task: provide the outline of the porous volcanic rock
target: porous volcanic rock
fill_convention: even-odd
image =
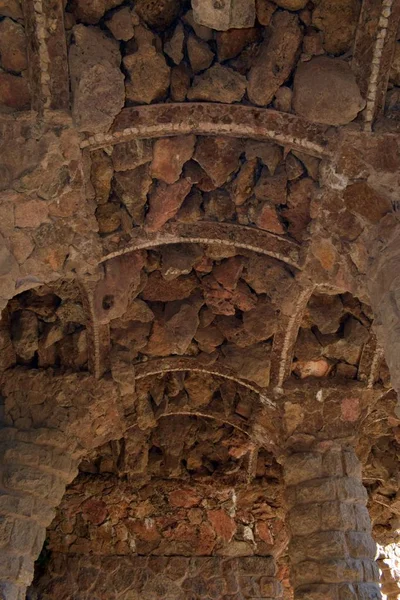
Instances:
[[[353,43],[361,6],[361,0],[336,0],[332,2],[329,0],[321,0],[312,13],[312,24],[323,32],[324,36],[323,44],[327,53],[335,55],[339,55],[344,53],[351,49]]]
[[[73,28],[74,43],[69,49],[69,61],[73,99],[73,116],[79,130],[93,133],[97,133],[108,130],[116,116],[125,103],[124,77],[120,69],[121,57],[117,41],[108,38],[100,29],[78,25]]]
[[[211,101],[225,103],[232,103],[240,101],[243,97],[246,90],[246,81],[245,77],[236,71],[227,67],[216,64],[201,75],[195,77],[192,85],[186,97],[190,100]]]
[[[248,74],[248,84],[247,91],[250,101],[257,105],[266,106],[271,102],[275,94],[280,87],[288,78],[295,65],[303,35],[297,15],[286,12],[276,12],[272,20],[272,33],[263,43],[258,58]]]
[[[332,125],[344,125],[355,119],[357,115],[365,106],[365,102],[362,98],[353,73],[348,63],[343,60],[323,56],[314,58],[308,62],[302,63],[297,68],[294,80],[293,108],[296,113],[310,121]]]
[[[4,69],[16,72],[20,72],[26,69],[28,65],[27,60],[26,47],[27,43],[24,30],[22,26],[9,18],[6,18],[0,22],[0,64]]]

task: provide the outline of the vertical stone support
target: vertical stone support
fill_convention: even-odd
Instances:
[[[371,535],[371,523],[366,505],[367,495],[361,479],[361,467],[353,449],[330,446],[325,449],[292,453],[285,461],[285,479],[288,507],[288,526],[290,533],[289,555],[291,563],[291,578],[295,600],[377,600],[381,597],[378,584],[379,571],[375,561],[376,546]]]
[[[378,560],[378,564],[381,571],[381,585],[382,593],[386,596],[387,600],[396,600],[400,599],[400,548],[398,544],[393,543],[381,549],[380,555]]]
[[[0,430],[0,600],[25,600],[26,588],[33,579],[34,562],[41,550],[45,539],[46,528],[54,518],[54,510],[60,502],[67,484],[77,475],[77,457],[73,457],[73,444],[67,445],[67,441],[62,433],[56,430],[40,429],[25,431],[20,431],[14,428],[5,428]]]

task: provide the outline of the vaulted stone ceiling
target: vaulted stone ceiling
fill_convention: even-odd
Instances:
[[[400,7],[398,0],[255,0],[181,1],[59,0],[0,0],[0,299],[3,310],[0,331],[1,406],[5,463],[35,466],[38,491],[22,487],[29,474],[5,480],[12,490],[41,498],[48,510],[29,532],[5,541],[6,555],[27,559],[18,576],[0,573],[6,600],[23,599],[40,549],[35,581],[26,598],[132,599],[292,598],[295,574],[290,585],[283,469],[286,454],[316,445],[329,455],[333,442],[354,448],[361,462],[376,542],[384,546],[398,542],[400,487],[398,468],[400,419],[395,409],[398,386],[396,324],[388,307],[394,300],[388,282],[398,274],[375,259],[396,246],[399,157],[400,42],[397,35]],[[391,599],[399,592],[392,572],[385,584]],[[32,450],[9,450],[7,436]],[[57,449],[49,464],[43,457],[47,446]],[[42,471],[53,482],[40,485]],[[374,582],[375,574],[356,581]]]

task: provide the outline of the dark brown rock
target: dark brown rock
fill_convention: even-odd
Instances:
[[[149,172],[149,164],[143,164],[135,169],[122,172],[115,173],[113,188],[118,198],[126,207],[133,220],[134,225],[142,225],[144,221],[145,206],[147,201],[147,195],[152,184],[152,179]]]
[[[345,203],[349,211],[357,215],[360,215],[370,223],[377,223],[381,220],[383,216],[389,212],[391,208],[388,199],[374,189],[366,182],[360,181],[348,186],[344,192],[344,197]]]
[[[164,45],[164,51],[173,61],[177,66],[182,61],[184,56],[183,49],[185,37],[185,32],[182,23],[179,22],[174,31],[171,37]]]
[[[172,316],[166,316],[163,321],[155,321],[153,327],[147,347],[144,350],[145,353],[153,356],[168,356],[174,354],[185,354],[195,334],[199,324],[198,312],[200,307],[198,302],[182,302]]]
[[[112,14],[112,16],[106,22],[107,27],[111,32],[115,39],[119,40],[126,41],[130,40],[134,35],[134,30],[132,17],[130,8],[126,6],[121,8]]]
[[[186,98],[188,91],[190,87],[190,82],[191,72],[189,68],[183,62],[177,66],[172,68],[171,72],[171,76],[170,91],[171,99],[176,102],[183,102]]]
[[[192,86],[187,95],[188,100],[195,100],[228,103],[238,102],[243,98],[246,88],[246,80],[244,76],[230,68],[216,64],[202,74],[195,77]]]
[[[286,172],[283,168],[273,175],[269,175],[268,170],[264,167],[261,173],[261,175],[255,187],[254,192],[257,199],[273,203],[274,205],[286,204],[287,194],[287,177]]]
[[[95,195],[96,204],[103,204],[108,201],[111,189],[111,182],[114,172],[111,158],[102,150],[98,150],[91,153],[91,170],[90,179],[94,189]]]
[[[17,76],[7,73],[0,73],[0,105],[6,106],[8,108],[14,110],[19,110],[28,109],[30,105],[30,94],[28,82],[26,78]]]
[[[257,158],[253,158],[243,163],[238,174],[232,183],[231,194],[232,199],[236,206],[240,206],[252,195],[256,178],[256,173],[258,166],[258,162]]]
[[[168,138],[162,138],[156,141],[153,150],[153,159],[151,165],[151,174],[153,178],[160,179],[169,184],[174,183],[178,180],[182,172],[182,168],[185,162],[189,161],[192,157],[194,150],[196,139],[195,135],[187,135]]]
[[[175,279],[172,282],[164,279],[159,271],[154,271],[149,277],[146,286],[142,292],[142,296],[144,300],[152,302],[168,302],[185,299],[195,290],[198,285],[198,281],[195,275],[182,276]]]
[[[176,0],[138,0],[135,4],[135,9],[138,15],[151,27],[158,29],[163,30],[170,26],[177,16],[178,16],[180,8],[180,2]]]
[[[190,274],[195,264],[200,261],[203,254],[202,248],[194,244],[174,244],[163,247],[161,253],[161,272],[164,279],[171,281],[182,275]]]
[[[29,361],[33,359],[35,353],[38,349],[38,327],[39,327],[37,315],[29,310],[24,310],[15,313],[11,327],[11,338],[15,353],[25,361]]]
[[[293,182],[289,186],[289,190],[287,200],[287,208],[283,209],[282,213],[289,222],[289,233],[299,241],[303,239],[304,233],[310,221],[310,206],[316,190],[315,182],[310,178],[304,178]]]
[[[0,16],[5,17],[9,17],[15,20],[23,20],[23,14],[21,6],[19,0],[0,0]]]
[[[110,202],[99,206],[96,211],[96,217],[98,222],[99,228],[99,233],[105,234],[106,233],[110,233],[117,230],[120,226],[121,222],[121,215],[120,210],[117,204]]]
[[[323,56],[314,58],[308,62],[300,64],[296,71],[294,80],[293,107],[294,111],[301,116],[311,121],[331,125],[343,125],[353,120],[364,106],[365,102],[362,98],[354,76],[348,63],[342,60]]]
[[[227,345],[222,347],[223,357],[217,361],[230,369],[235,373],[246,379],[255,383],[263,387],[267,387],[269,383],[270,369],[270,358],[271,346],[267,343],[247,347],[245,352],[241,349],[232,344]]]
[[[274,175],[276,169],[283,158],[283,151],[280,146],[271,142],[259,142],[251,140],[247,140],[245,147],[245,152],[247,160],[251,160],[257,157],[261,159],[265,166],[267,166],[270,174]]]
[[[232,29],[217,33],[216,37],[218,58],[220,62],[236,57],[248,44],[254,43],[260,40],[260,30],[254,27],[253,28],[241,29]]]
[[[254,217],[254,222],[258,228],[280,235],[283,235],[285,232],[285,228],[280,220],[275,205],[264,202],[256,209]]]
[[[315,294],[310,299],[307,309],[311,320],[318,328],[323,333],[334,333],[338,331],[343,313],[343,305],[339,296],[335,296]]]
[[[235,207],[228,192],[218,189],[205,195],[204,200],[204,214],[208,220],[227,221],[232,220],[235,215]]]
[[[149,197],[149,210],[146,216],[145,226],[148,231],[158,231],[170,219],[174,217],[191,189],[192,185],[185,177],[174,184],[168,185],[163,182],[159,182],[157,186]]]
[[[239,167],[239,158],[242,151],[242,145],[241,140],[219,136],[213,137],[199,137],[194,155],[194,160],[197,161],[214,183],[218,187],[225,183],[230,175]]]
[[[268,26],[270,23],[273,15],[277,7],[275,3],[269,0],[256,0],[256,9],[257,19],[260,25],[264,26]]]
[[[273,106],[277,111],[292,113],[292,100],[293,94],[292,89],[286,86],[281,86],[277,91],[273,102]]]
[[[288,10],[295,11],[303,9],[307,4],[307,0],[274,0],[277,5],[282,8]]]
[[[106,5],[106,0],[72,0],[71,5],[71,9],[76,19],[84,23],[92,25],[96,24],[103,16],[107,8]]]
[[[151,44],[141,44],[136,53],[125,56],[123,60],[124,65],[129,75],[129,80],[125,83],[127,100],[141,104],[149,104],[156,100],[160,100],[166,95],[170,82],[170,68],[167,64],[164,56],[160,53]],[[151,77],[148,76],[151,72]]]
[[[129,142],[125,142],[115,145],[111,156],[113,165],[116,171],[124,171],[133,169],[151,161],[153,156],[152,147],[152,140],[135,139]]]
[[[314,10],[312,16],[312,24],[323,32],[324,36],[323,44],[326,52],[330,54],[337,55],[343,54],[352,48],[356,29],[358,22],[361,5],[361,0],[338,0],[333,4],[327,0],[321,0]]]
[[[272,20],[272,34],[263,44],[257,61],[250,71],[248,77],[248,86],[247,90],[250,101],[257,105],[266,106],[271,102],[278,89],[288,78],[295,65],[302,39],[302,34],[297,15],[286,12],[276,12]]]
[[[191,34],[188,39],[187,44],[187,51],[191,67],[194,73],[197,73],[206,69],[210,66],[214,58],[214,54],[211,49],[208,43],[196,37],[195,35]]]
[[[20,72],[26,69],[28,65],[26,49],[27,43],[24,30],[22,26],[9,18],[5,18],[0,23],[0,64],[4,69],[16,72]]]

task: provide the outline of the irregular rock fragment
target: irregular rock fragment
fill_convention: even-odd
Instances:
[[[315,361],[298,361],[294,363],[293,367],[293,371],[302,379],[310,377],[326,377],[329,373],[332,367],[332,366],[326,359],[322,358]]]
[[[22,26],[9,18],[5,18],[0,23],[0,64],[4,69],[16,72],[20,72],[26,69],[28,65],[26,49],[27,43],[24,30]]]
[[[36,313],[26,310],[14,312],[11,328],[11,338],[16,354],[25,361],[29,361],[33,359],[35,353],[38,349],[38,319]]]
[[[152,140],[148,139],[136,139],[115,145],[111,156],[114,168],[117,171],[124,171],[133,169],[151,161],[153,156],[152,149]]]
[[[146,216],[145,226],[148,231],[158,231],[170,219],[174,217],[191,189],[192,185],[186,178],[183,178],[170,186],[161,181],[150,195],[149,200],[149,210]]]
[[[322,335],[318,337],[319,341],[323,347],[323,353],[326,357],[338,360],[343,360],[350,364],[354,365],[358,364],[363,346],[369,338],[369,330],[356,319],[350,317],[346,322],[344,327],[343,338],[339,338],[331,335]]]
[[[173,34],[171,38],[164,44],[164,51],[173,61],[177,66],[182,61],[184,56],[183,52],[183,48],[185,36],[184,28],[181,22],[179,22],[175,29]]]
[[[267,106],[272,100],[279,87],[286,81],[295,65],[302,39],[302,33],[297,15],[286,12],[276,12],[272,20],[272,34],[262,45],[259,57],[249,73],[247,90],[250,101],[261,106]]]
[[[134,35],[133,20],[132,22],[131,11],[129,7],[125,6],[114,12],[110,18],[106,21],[106,25],[113,35],[115,39],[119,40],[126,41],[130,40]]]
[[[275,3],[280,7],[287,10],[295,11],[303,9],[307,4],[309,0],[274,0]]]
[[[269,0],[256,0],[256,13],[258,22],[263,26],[267,26],[270,24],[272,16],[277,8],[277,4]]]
[[[312,24],[323,32],[324,36],[324,47],[327,53],[337,55],[342,54],[351,49],[353,43],[361,6],[361,0],[337,0],[333,3],[328,0],[321,0],[312,13]]]
[[[213,270],[213,276],[225,289],[234,290],[236,287],[240,277],[243,270],[243,263],[240,257],[234,256],[236,257],[229,258],[221,262],[220,264],[215,266]]]
[[[349,211],[357,215],[360,215],[370,223],[378,223],[391,209],[388,199],[374,189],[365,181],[360,181],[348,186],[344,192],[344,201]]]
[[[199,325],[199,319],[198,314],[200,306],[198,302],[192,302],[188,301],[181,303],[175,313],[171,317],[165,316],[162,321],[155,321],[147,347],[144,350],[145,353],[153,356],[168,356],[172,354],[185,354]]]
[[[30,105],[30,92],[28,82],[26,78],[6,73],[0,72],[0,104],[14,110],[19,110],[28,109]]]
[[[206,69],[210,66],[214,58],[214,54],[211,49],[209,45],[204,41],[191,34],[188,39],[187,44],[187,50],[190,64],[192,69],[195,74]]]
[[[218,32],[216,36],[218,58],[220,62],[236,57],[248,44],[254,43],[260,40],[260,29],[253,27],[252,28],[242,29],[232,29],[222,32]]]
[[[151,174],[153,178],[161,179],[163,181],[170,184],[175,183],[180,177],[184,163],[191,159],[193,154],[196,140],[195,135],[184,135],[167,138],[160,138],[155,142],[153,152],[153,159],[151,165]]]
[[[212,220],[216,219],[218,221],[225,222],[233,219],[235,215],[235,207],[229,194],[224,190],[217,189],[205,195],[204,204],[204,213],[207,219]]]
[[[142,298],[147,301],[154,302],[169,302],[186,298],[194,291],[199,284],[197,279],[194,274],[187,276],[181,276],[173,280],[172,282],[163,278],[159,271],[154,271],[149,277],[145,288],[142,293]]]
[[[194,337],[194,339],[198,342],[200,351],[210,354],[219,346],[224,342],[225,338],[222,332],[216,325],[211,324],[206,327],[199,327]]]
[[[362,98],[353,73],[348,63],[342,60],[323,56],[314,58],[308,62],[302,63],[297,68],[294,80],[293,108],[296,113],[310,121],[332,125],[344,125],[355,119],[357,115],[365,106],[365,102]]]
[[[126,95],[128,100],[142,104],[149,104],[156,100],[160,100],[166,95],[170,82],[170,68],[167,64],[163,55],[157,51],[155,47],[149,44],[141,44],[135,53],[125,56],[123,60],[124,65],[128,72],[129,78],[125,85],[126,89]]]
[[[269,343],[262,343],[247,347],[245,352],[233,344],[228,344],[222,347],[223,357],[219,358],[218,362],[232,370],[236,374],[263,387],[268,387],[270,374],[270,360],[271,348]]]
[[[152,184],[152,179],[149,172],[149,164],[144,164],[134,169],[115,173],[114,183],[113,187],[117,196],[126,207],[133,220],[134,225],[142,225],[144,221],[145,206],[147,201],[147,195]]]
[[[314,361],[320,359],[322,356],[323,351],[322,347],[318,341],[316,337],[310,329],[300,328],[298,336],[294,350],[294,355],[298,360],[303,361]]]
[[[252,195],[255,183],[257,167],[258,167],[258,162],[257,158],[253,158],[244,162],[240,170],[232,184],[231,192],[231,196],[236,206],[240,206]]]
[[[169,281],[173,280],[182,275],[188,274],[192,271],[193,267],[200,259],[203,253],[202,248],[194,244],[173,244],[164,247],[161,252],[161,271],[163,278]]]
[[[292,112],[292,100],[293,94],[292,89],[286,86],[281,86],[277,91],[273,103],[273,105],[276,110],[283,112],[288,112],[288,113]]]
[[[96,210],[96,217],[98,222],[99,228],[99,233],[103,234],[110,233],[117,230],[121,223],[121,216],[119,208],[115,203],[110,202],[105,204],[100,205]]]
[[[287,177],[285,169],[281,169],[273,175],[269,175],[268,170],[264,167],[261,173],[261,175],[255,187],[254,191],[256,198],[262,200],[270,202],[276,205],[286,204],[287,194]]]
[[[289,222],[289,233],[298,240],[301,241],[305,231],[311,219],[310,214],[310,206],[316,189],[314,181],[310,178],[304,178],[290,183],[287,201],[287,208],[282,209],[282,213]]]
[[[247,160],[252,160],[257,157],[261,159],[265,166],[267,166],[270,174],[274,175],[276,168],[283,158],[283,148],[276,144],[271,142],[259,142],[251,140],[247,140],[245,147],[245,152]]]
[[[91,153],[91,170],[90,179],[94,189],[95,195],[96,204],[103,204],[107,202],[111,191],[111,182],[114,172],[111,158],[102,150],[96,150]]]
[[[246,80],[244,76],[230,68],[216,64],[201,75],[195,77],[192,85],[186,97],[191,100],[209,101],[227,103],[239,102],[243,98],[246,88]]]
[[[193,16],[195,21],[200,24],[217,30],[224,31],[231,28],[247,28],[254,26],[255,16],[255,0],[229,0],[221,6],[219,2],[211,0],[192,0]]]
[[[184,22],[190,26],[198,37],[204,41],[208,41],[212,40],[214,36],[213,29],[200,24],[195,21],[193,14],[193,10],[188,10],[185,14],[183,18]]]
[[[23,20],[23,14],[21,6],[19,0],[0,0],[0,16],[5,17],[9,17],[15,20]]]
[[[208,137],[199,137],[193,159],[198,162],[218,188],[225,183],[230,174],[234,172],[239,166],[239,158],[242,151],[242,144],[239,139],[229,138],[222,136]]]
[[[73,116],[79,130],[94,133],[107,131],[111,125],[115,117],[119,113],[125,102],[124,83],[124,77],[120,69],[121,56],[117,42],[106,37],[100,29],[78,25],[73,28],[73,37],[75,42],[69,49],[69,60],[73,98]]]
[[[282,235],[285,233],[285,229],[279,218],[278,214],[275,207],[266,202],[261,204],[258,208],[254,217],[254,222],[258,228],[280,235]]]
[[[171,76],[170,91],[171,99],[176,102],[183,102],[186,98],[188,91],[190,87],[190,82],[191,72],[189,68],[183,62],[177,66],[172,68],[171,72]]]
[[[135,9],[138,15],[151,27],[158,29],[163,30],[170,26],[177,16],[178,16],[180,8],[180,3],[176,0],[157,0],[156,2],[153,0],[137,0],[135,4]]]
[[[106,0],[72,0],[70,7],[72,12],[77,20],[81,21],[84,23],[92,25],[96,24],[103,16],[107,8],[106,5]]]
[[[295,180],[302,176],[304,172],[304,167],[300,160],[295,157],[291,152],[286,158],[285,165],[286,174],[289,181]]]
[[[308,304],[307,309],[311,320],[318,328],[321,333],[325,334],[337,332],[340,326],[341,319],[343,315],[343,305],[338,295],[329,295],[313,294]]]

